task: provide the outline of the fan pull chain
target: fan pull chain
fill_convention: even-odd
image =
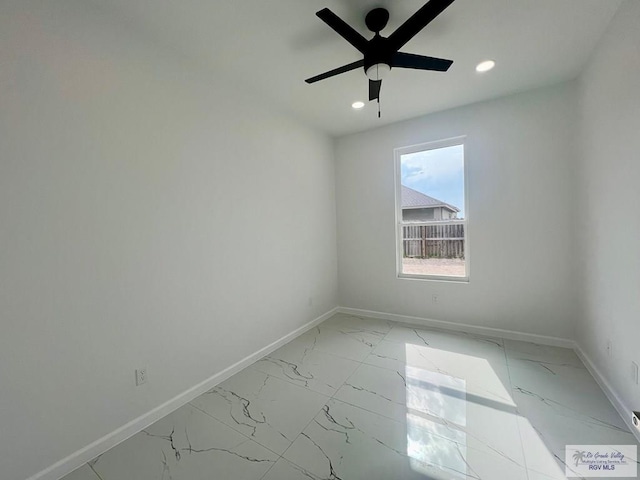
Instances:
[[[381,118],[380,107],[380,99],[378,96],[377,100],[378,108],[378,118]]]

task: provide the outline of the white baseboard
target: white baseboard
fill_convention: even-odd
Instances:
[[[607,379],[602,375],[600,371],[577,342],[574,343],[574,350],[598,384],[630,430],[636,438],[639,443],[640,441],[640,433],[632,423],[631,416],[632,409],[626,406],[624,402],[614,389]]]
[[[372,311],[361,309],[338,307],[338,312],[341,313],[393,321],[412,325],[416,325],[474,334],[529,342],[545,345],[562,347],[567,348],[574,348],[574,341],[570,339],[526,333],[503,329],[458,323],[440,320]]]
[[[199,396],[233,375],[329,318],[336,313],[341,313],[393,321],[408,324],[508,339],[532,342],[540,344],[574,349],[610,401],[633,433],[640,443],[640,433],[633,427],[629,414],[631,410],[627,407],[609,383],[578,344],[570,339],[526,333],[503,329],[471,325],[432,319],[343,307],[336,307],[279,339],[184,392],[81,449],[26,480],[58,480],[89,461],[130,437]]]
[[[28,480],[58,480],[118,444],[134,435],[170,413],[181,407],[266,355],[272,352],[334,315],[339,309],[334,308],[265,347],[248,356],[175,397],[108,434],[29,478]]]

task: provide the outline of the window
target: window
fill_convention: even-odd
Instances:
[[[396,175],[397,262],[399,277],[406,277],[466,281],[469,277],[467,214],[464,148],[464,137],[395,149]]]

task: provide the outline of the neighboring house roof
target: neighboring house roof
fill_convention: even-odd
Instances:
[[[456,207],[405,186],[403,184],[401,193],[402,197],[402,209],[412,209],[427,208],[444,207],[449,209],[454,212],[459,212],[460,210]]]

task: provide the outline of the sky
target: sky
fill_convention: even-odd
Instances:
[[[459,208],[458,218],[465,218],[464,203],[464,148],[462,144],[454,146],[401,155],[401,183],[406,186]]]

